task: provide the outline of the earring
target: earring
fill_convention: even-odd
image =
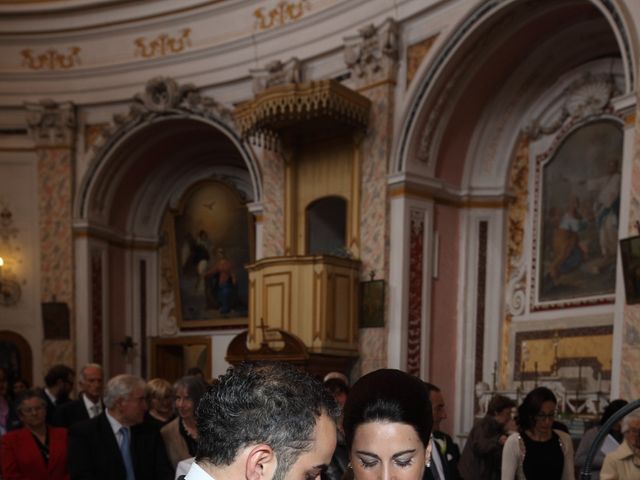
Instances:
[[[350,461],[347,465],[348,470],[349,469],[352,469],[352,465]]]

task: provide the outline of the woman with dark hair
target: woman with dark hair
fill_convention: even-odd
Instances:
[[[528,394],[518,409],[518,432],[510,435],[505,444],[503,450],[501,479],[506,480],[521,479],[536,480],[540,479],[551,480],[574,480],[573,449],[571,438],[567,433],[552,428],[556,412],[557,401],[555,396],[547,387],[538,387]]]
[[[393,478],[397,480],[421,480],[430,459],[430,439],[433,422],[428,392],[423,382],[418,378],[398,370],[382,369],[365,375],[354,384],[345,405],[343,425],[351,466],[355,480],[365,480],[383,478]]]
[[[160,432],[164,441],[167,453],[174,470],[180,461],[195,456],[197,449],[197,430],[195,413],[200,400],[206,391],[206,385],[198,376],[185,376],[174,383],[175,400],[175,408],[178,416],[162,428]]]
[[[599,425],[593,427],[585,432],[576,451],[575,460],[575,464],[579,469],[584,466],[588,452],[595,439],[600,428],[612,415],[623,407],[629,403],[626,400],[618,399],[610,402],[604,410],[600,420]],[[601,468],[606,454],[599,448],[592,460],[591,466],[592,480],[599,480]],[[619,445],[622,440],[621,425],[621,421],[617,421],[612,427],[607,439],[610,443],[614,441]]]

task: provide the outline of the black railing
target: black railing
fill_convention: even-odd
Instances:
[[[622,418],[640,406],[640,398],[628,404],[613,414],[602,426],[599,430],[587,454],[584,466],[581,471],[580,478],[582,480],[591,480],[591,464],[596,453],[600,447],[605,437],[610,431],[612,426]]]

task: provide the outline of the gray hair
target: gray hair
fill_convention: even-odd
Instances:
[[[85,374],[85,370],[92,368],[98,369],[102,371],[103,367],[99,364],[95,363],[89,363],[85,365],[84,365],[80,371],[80,381],[85,382],[86,380]]]
[[[146,385],[144,380],[138,376],[127,374],[121,374],[109,379],[105,388],[103,402],[105,406],[109,409],[113,407],[118,399],[123,398],[127,398],[135,388],[145,388]]]
[[[622,426],[621,430],[623,434],[624,433],[629,430],[630,426],[630,423],[635,420],[636,421],[640,421],[640,410],[634,410],[623,418],[622,421]]]
[[[43,392],[35,389],[29,389],[19,394],[15,402],[15,407],[17,412],[21,413],[21,407],[24,402],[33,398],[38,398],[41,402],[42,406],[46,408],[47,403],[46,402]]]

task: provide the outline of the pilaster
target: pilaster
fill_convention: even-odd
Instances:
[[[74,343],[75,319],[74,290],[74,263],[72,225],[73,181],[73,150],[76,121],[75,106],[69,102],[60,104],[47,100],[26,104],[28,128],[38,154],[38,195],[40,238],[40,298],[42,303],[52,302],[66,304],[69,314],[69,325],[70,339],[43,339],[43,372],[56,363],[64,363],[73,367],[75,359]]]

